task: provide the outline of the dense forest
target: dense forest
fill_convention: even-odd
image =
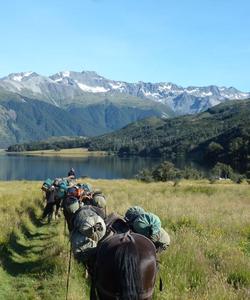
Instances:
[[[151,157],[163,157],[174,162],[183,159],[190,159],[197,160],[202,164],[206,163],[212,166],[219,162],[226,163],[230,165],[235,169],[243,173],[250,173],[250,100],[242,101],[230,101],[211,108],[205,112],[195,115],[188,115],[180,117],[167,119],[154,117],[135,122],[113,133],[104,135],[97,137],[85,139],[74,138],[65,142],[65,141],[34,143],[10,146],[7,151],[16,151],[59,148],[87,147],[91,151],[101,150],[115,153],[121,156],[128,156],[135,155]]]
[[[52,137],[46,140],[43,140],[34,142],[19,144],[15,144],[8,147],[7,152],[20,152],[27,151],[46,150],[54,150],[58,151],[61,149],[65,149],[76,148],[85,147],[87,139],[86,137],[73,137],[63,136],[61,137]]]

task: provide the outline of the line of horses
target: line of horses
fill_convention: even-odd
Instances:
[[[83,261],[90,275],[91,283],[90,296],[90,300],[148,300],[152,299],[156,280],[157,271],[156,248],[152,241],[143,235],[132,232],[126,222],[121,218],[114,214],[106,216],[106,207],[98,207],[98,204],[94,208],[104,219],[106,226],[106,235],[98,242],[97,247],[90,249],[87,262]],[[66,208],[70,201],[66,191],[61,201],[54,202],[54,205],[49,205],[51,210],[50,214],[54,212],[52,207],[55,206],[57,214],[61,205],[71,237],[74,230],[74,221],[75,216],[81,209],[86,203],[91,208],[91,197],[95,193],[87,191],[80,196],[79,207],[76,211],[71,212]],[[51,197],[50,192],[55,194],[55,188],[44,190],[47,197]],[[88,201],[82,201],[87,199]],[[77,258],[81,261],[81,258]]]

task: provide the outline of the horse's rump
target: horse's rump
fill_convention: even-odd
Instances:
[[[128,233],[126,234],[116,234],[106,239],[100,243],[97,250],[97,254],[94,281],[100,299],[128,299],[132,300],[147,299],[151,299],[155,282],[156,274],[156,252],[153,243],[145,237],[141,235],[133,233]]]

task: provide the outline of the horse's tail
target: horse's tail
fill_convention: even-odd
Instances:
[[[122,242],[119,246],[116,251],[115,256],[116,276],[119,276],[119,284],[120,282],[119,291],[119,299],[123,300],[127,299],[134,300],[139,300],[139,295],[141,291],[141,282],[139,266],[139,258],[136,246],[133,238],[130,234],[124,236]]]

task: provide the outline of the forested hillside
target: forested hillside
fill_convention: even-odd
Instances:
[[[132,124],[114,133],[91,139],[89,145],[89,150],[99,150],[114,151],[121,155],[132,155],[165,157],[175,161],[181,158],[189,158],[212,164],[219,161],[229,163],[235,168],[244,172],[250,169],[250,120],[249,116],[250,112],[250,100],[238,102],[234,101],[221,104],[209,109],[205,112],[194,116],[185,116],[171,119],[155,118],[140,121]]]
[[[95,99],[97,102],[86,99],[86,103],[71,104],[64,107],[60,107],[44,101],[26,97],[13,93],[8,93],[0,89],[0,148],[4,148],[12,144],[19,143],[42,140],[52,136],[96,136],[101,134],[108,133],[121,128],[126,125],[137,120],[152,116],[171,115],[171,111],[166,107],[161,104],[152,106],[152,101],[149,100],[144,102],[136,98],[116,97],[115,95],[109,99]]]
[[[87,146],[87,138],[85,137],[78,137],[63,136],[59,137],[51,137],[47,139],[29,143],[17,144],[12,145],[8,147],[7,152],[18,152],[27,151],[46,150],[55,150],[59,151],[61,149],[65,149],[78,148],[85,147],[86,144]]]

